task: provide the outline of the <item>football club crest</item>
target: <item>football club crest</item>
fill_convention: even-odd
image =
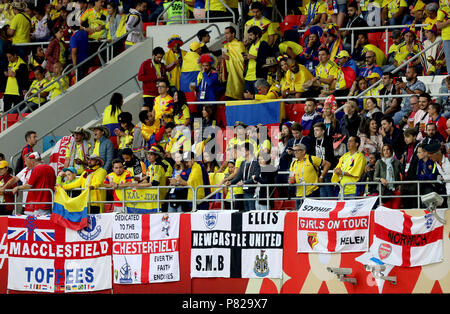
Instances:
[[[307,236],[307,240],[309,245],[313,250],[314,246],[318,244],[317,233],[315,232],[308,232]]]
[[[256,255],[254,266],[253,270],[257,277],[265,277],[269,274],[268,259],[268,258],[267,254],[264,254],[266,250],[260,250],[260,255]]]
[[[216,226],[218,218],[218,214],[216,213],[205,213],[203,217],[206,228],[211,229],[212,229]]]
[[[101,228],[99,224],[97,227],[97,219],[95,215],[89,215],[88,218],[88,224],[85,228],[78,231],[79,236],[85,240],[93,240],[98,237],[101,232]]]
[[[386,243],[381,243],[378,249],[378,254],[381,260],[382,260],[386,258],[391,254],[392,250],[392,246]]]
[[[167,236],[169,236],[169,232],[170,226],[169,216],[168,214],[164,214],[162,217],[161,221],[162,223],[162,227],[161,231]]]

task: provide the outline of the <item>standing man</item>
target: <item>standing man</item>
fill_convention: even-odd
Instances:
[[[88,160],[90,152],[91,146],[89,142],[91,136],[89,132],[78,126],[72,133],[72,138],[70,142],[67,147],[64,165],[64,168],[74,167],[77,171],[77,175],[80,175],[84,170],[87,165]]]
[[[255,83],[258,78],[266,78],[267,74],[265,68],[263,68],[267,58],[271,55],[271,49],[267,42],[261,40],[262,35],[262,31],[260,27],[256,26],[251,26],[248,31],[248,38],[249,42],[248,53],[243,54],[244,59],[247,63],[244,72],[245,76],[244,77],[245,81],[244,92],[248,92],[254,95],[257,94]]]
[[[94,142],[91,153],[96,156],[102,160],[102,166],[107,172],[111,171],[113,156],[114,156],[114,149],[113,144],[109,138],[111,134],[108,128],[102,125],[97,125],[89,128],[93,133]]]
[[[162,61],[165,53],[162,47],[155,47],[152,52],[153,58],[145,60],[141,65],[138,74],[138,80],[142,82],[142,87],[143,91],[142,96],[144,99],[144,104],[148,105],[151,108],[153,108],[154,100],[158,95],[157,80],[163,78],[167,78],[166,69],[165,65]]]
[[[273,25],[271,21],[263,16],[264,5],[260,2],[252,2],[250,9],[253,15],[253,18],[248,20],[245,24],[244,29],[244,44],[248,39],[248,31],[251,27],[256,26],[262,30],[262,34],[261,39],[269,44],[269,46],[273,46],[275,39],[275,30],[273,29]]]
[[[358,182],[364,172],[367,162],[364,154],[359,151],[360,138],[355,136],[351,136],[348,140],[347,144],[348,152],[343,155],[339,160],[337,165],[334,170],[331,182],[339,182],[343,186],[347,183],[351,183]],[[350,184],[344,187],[344,196],[357,196],[357,186]]]
[[[218,73],[211,68],[214,63],[214,57],[210,54],[204,54],[200,56],[199,62],[201,66],[201,71],[198,73],[197,78],[195,85],[191,85],[191,90],[197,93],[197,99],[200,101],[216,101],[218,92],[219,92],[220,88]],[[197,110],[201,111],[202,107]]]
[[[447,200],[447,207],[450,202],[450,162],[449,158],[442,153],[441,149],[441,145],[437,144],[429,144],[424,147],[425,151],[429,153],[429,156],[432,161],[434,161],[438,171],[441,177],[440,179],[447,182],[444,183],[446,188]]]
[[[6,112],[14,106],[18,104],[23,100],[23,96],[25,95],[29,88],[28,67],[24,60],[20,57],[16,48],[12,47],[9,51],[6,52],[6,56],[8,61],[8,67],[4,74],[6,78],[6,85],[3,98],[4,106],[3,110]]]
[[[54,169],[47,164],[42,163],[41,156],[37,153],[30,153],[28,158],[32,164],[32,171],[29,178],[25,184],[18,186],[13,189],[13,193],[17,193],[18,190],[41,189],[49,189],[54,192],[56,180],[56,175]],[[41,190],[36,191],[32,190],[28,192],[24,214],[29,215],[46,215],[51,214],[53,197],[51,191]]]
[[[381,132],[380,132],[383,136],[383,144],[389,144],[393,148],[395,157],[400,160],[403,153],[406,147],[406,142],[405,144],[403,130],[397,127],[394,123],[393,119],[388,116],[384,116],[381,120]]]
[[[81,63],[88,58],[89,54],[89,42],[88,34],[84,28],[82,30],[78,25],[74,24],[70,27],[73,33],[70,39],[70,52],[73,66],[75,67]],[[87,65],[85,64],[77,69],[77,81],[81,80],[87,73]]]
[[[25,156],[28,154],[33,152],[33,148],[37,143],[38,140],[36,131],[31,130],[26,132],[25,137],[26,144],[24,148],[22,150],[21,155],[16,165],[15,172],[17,174],[26,166],[25,163]]]
[[[221,80],[226,82],[226,89],[225,96],[230,99],[241,99],[244,91],[244,62],[243,53],[245,53],[245,47],[243,43],[236,38],[236,29],[232,26],[225,27],[225,38],[226,42],[222,51],[222,58],[226,71],[222,72],[221,76]]]
[[[147,2],[144,0],[137,0],[136,5],[134,9],[130,9],[127,19],[125,29],[126,27],[126,32],[130,32],[126,39],[125,44],[126,49],[131,47],[135,44],[144,40],[143,29],[143,14],[147,9]]]
[[[169,94],[169,90],[170,86],[168,80],[164,78],[159,78],[156,83],[157,84],[158,96],[154,99],[154,103],[153,110],[155,114],[155,120],[158,121],[164,117],[162,116],[172,108],[173,112],[173,97]]]
[[[293,147],[293,150],[295,158],[292,162],[290,166],[289,184],[314,183],[323,182],[326,174],[330,168],[331,164],[327,161],[315,156],[312,156],[306,153],[307,147],[303,144],[299,144]],[[296,197],[320,197],[320,191],[319,186],[313,185],[305,185],[307,186],[298,185],[296,191]],[[302,199],[296,199],[296,208],[300,207],[302,203]]]
[[[9,24],[9,28],[7,30],[7,34],[11,39],[13,45],[26,43],[30,43],[32,24],[31,17],[26,14],[25,10],[27,6],[26,2],[18,1],[14,1],[10,4],[13,10],[14,16]],[[27,46],[17,46],[18,55],[24,60],[27,56],[29,49]]]
[[[437,20],[436,24],[437,28],[441,31],[441,36],[443,41],[443,45],[446,62],[447,72],[450,73],[450,17],[450,7],[447,0],[444,5],[442,5],[438,11],[437,16]]]
[[[254,155],[254,148],[252,144],[246,142],[244,145],[244,149],[245,161],[241,163],[237,176],[228,182],[233,185],[235,184],[243,188],[244,194],[243,193],[244,203],[244,210],[247,211],[256,209],[256,205],[254,197],[255,193],[256,187],[246,187],[245,184],[254,184],[253,177],[259,176],[260,170],[260,166],[257,160]]]

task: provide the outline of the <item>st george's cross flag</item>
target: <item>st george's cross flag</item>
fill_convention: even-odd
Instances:
[[[370,216],[371,211],[376,201],[375,197],[371,198],[341,201],[329,200],[319,200],[306,198],[298,210],[298,219],[297,224],[298,230],[298,252],[310,252],[333,253],[368,251],[369,246],[369,238]]]
[[[191,277],[253,278],[282,278],[283,259],[284,225],[285,213],[281,211],[252,211],[248,212],[201,210],[191,214],[191,231],[192,235],[191,254]]]
[[[384,207],[379,207],[375,210],[374,217],[374,225],[373,242],[370,248],[370,253],[384,263],[397,266],[410,267],[425,265],[433,263],[441,262],[443,257],[443,225],[432,214],[428,213],[422,216],[410,216],[403,211],[395,210]]]
[[[113,248],[114,282],[117,284],[139,284],[180,281],[179,254],[179,235],[180,213],[157,213],[144,215],[134,214],[115,214],[113,233]]]
[[[111,252],[112,218],[111,214],[103,214],[99,215],[89,215],[87,227],[77,231],[63,227],[51,221],[49,216],[8,216],[8,289],[25,291],[52,292],[90,292],[112,288],[111,268],[112,264]]]

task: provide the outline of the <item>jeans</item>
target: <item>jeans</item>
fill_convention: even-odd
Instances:
[[[255,210],[256,208],[255,204],[256,202],[255,198],[254,197],[254,192],[252,189],[253,193],[249,193],[245,191],[244,192],[243,199],[244,197],[244,211]]]
[[[445,57],[446,62],[447,72],[450,73],[450,40],[443,40],[443,45]]]
[[[335,197],[336,195],[335,190],[335,186],[333,185],[321,185],[323,186],[319,186],[320,193],[320,197],[328,197],[326,198]],[[325,175],[324,182],[325,183],[330,183],[333,174],[332,173],[328,173]]]

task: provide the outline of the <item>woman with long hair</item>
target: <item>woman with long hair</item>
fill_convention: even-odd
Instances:
[[[66,49],[64,41],[63,42],[64,31],[62,27],[56,27],[52,30],[53,36],[46,50],[45,49],[46,68],[50,73],[54,73],[54,64],[59,61],[63,67],[66,63],[65,51]]]
[[[110,104],[104,109],[103,116],[102,125],[106,126],[110,131],[111,136],[110,139],[113,143],[116,150],[118,145],[116,133],[115,129],[120,129],[120,125],[118,117],[122,113],[123,97],[124,96],[120,93],[115,92],[112,96],[110,100]]]
[[[182,91],[178,90],[174,92],[173,99],[174,102],[173,107],[173,111],[174,121],[175,125],[189,126],[191,121],[190,116],[190,112],[189,108],[187,104],[186,94]]]

